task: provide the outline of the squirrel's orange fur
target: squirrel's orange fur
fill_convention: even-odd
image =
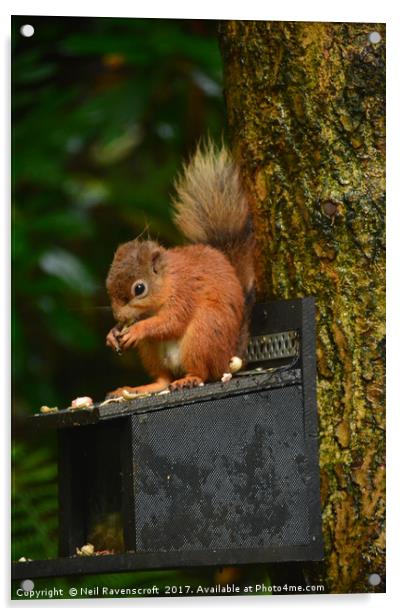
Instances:
[[[209,142],[204,149],[199,148],[176,184],[177,198],[174,204],[177,224],[187,238],[196,243],[187,246],[167,249],[152,241],[134,240],[120,246],[117,250],[107,278],[107,287],[117,325],[107,335],[107,344],[116,350],[137,347],[145,367],[155,380],[152,384],[136,388],[128,387],[120,388],[108,395],[119,396],[124,388],[137,393],[162,390],[168,386],[172,389],[198,385],[206,381],[219,380],[227,370],[231,356],[244,353],[248,333],[247,322],[254,286],[253,251],[254,244],[251,220],[237,168],[224,148],[218,150]]]

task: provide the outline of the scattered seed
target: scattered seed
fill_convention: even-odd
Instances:
[[[75,409],[89,408],[89,407],[93,406],[93,399],[87,396],[83,396],[85,397],[78,397],[72,401],[70,408]]]
[[[242,359],[236,356],[234,356],[230,359],[229,366],[229,370],[231,374],[238,372],[242,367],[243,363]]]
[[[134,392],[130,392],[127,390],[123,390],[122,395],[122,397],[126,400],[132,400],[139,397],[139,393]]]
[[[76,547],[76,554],[80,556],[91,556],[94,554],[95,550],[94,546],[89,543],[84,545],[80,548]]]
[[[232,373],[224,373],[221,379],[222,382],[224,383],[229,382],[232,378]]]
[[[124,400],[123,396],[119,396],[121,397],[112,398],[104,400],[103,402],[99,404],[99,408],[100,407],[107,405],[111,403],[118,403]]]
[[[53,407],[49,407],[49,406],[44,405],[40,407],[40,412],[43,413],[55,412],[59,410],[57,406]]]

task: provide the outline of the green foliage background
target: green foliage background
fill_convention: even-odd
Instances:
[[[221,63],[216,35],[216,22],[145,19],[75,18],[18,18],[13,19],[12,100],[13,189],[14,333],[14,387],[16,416],[21,418],[43,404],[65,406],[77,395],[84,394],[101,400],[110,388],[147,378],[133,363],[134,355],[122,360],[105,348],[104,339],[113,322],[104,287],[104,281],[116,247],[147,229],[150,235],[166,245],[177,243],[180,239],[171,222],[169,207],[173,178],[199,138],[207,133],[219,138],[223,124],[223,104],[221,88]],[[35,34],[31,39],[19,35],[20,24],[34,24]]]
[[[26,419],[42,405],[65,407],[78,395],[90,395],[96,400],[103,399],[106,392],[120,385],[141,383],[148,379],[134,355],[119,358],[104,346],[105,335],[113,323],[103,282],[117,245],[148,229],[149,235],[167,246],[181,241],[170,219],[169,205],[173,178],[201,136],[208,134],[220,140],[224,124],[221,60],[217,40],[217,22],[186,20],[33,17],[17,16],[12,19],[12,171],[13,265],[13,557],[47,558],[57,555],[57,511],[55,443],[51,435],[33,434]],[[108,576],[108,583],[152,583],[157,579],[152,573]],[[184,582],[187,573],[165,572],[159,582]],[[33,25],[36,33],[30,38],[21,37],[20,28],[25,22]],[[205,571],[197,577],[209,581],[211,574]]]

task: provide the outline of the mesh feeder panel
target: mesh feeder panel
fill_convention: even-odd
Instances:
[[[60,559],[13,564],[14,579],[112,571],[139,570],[190,566],[319,560],[323,557],[319,492],[317,425],[315,390],[315,336],[314,303],[312,298],[257,304],[253,316],[247,368],[227,383],[212,383],[196,389],[159,395],[77,411],[66,410],[33,417],[36,426],[59,430],[59,461]],[[77,548],[92,539],[97,549],[114,550],[114,554],[87,558],[73,557]]]

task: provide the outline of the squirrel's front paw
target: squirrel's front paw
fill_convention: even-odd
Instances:
[[[118,325],[115,325],[110,331],[106,337],[106,345],[113,349],[117,353],[121,353],[120,343],[119,341],[120,333],[120,329]]]
[[[106,345],[110,347],[117,352],[120,352],[120,346],[118,338],[119,334],[120,336],[120,331],[117,325],[111,329],[106,338]]]
[[[131,348],[136,346],[138,342],[142,339],[141,329],[137,323],[127,328],[121,335],[119,341],[120,348],[124,350]]]

